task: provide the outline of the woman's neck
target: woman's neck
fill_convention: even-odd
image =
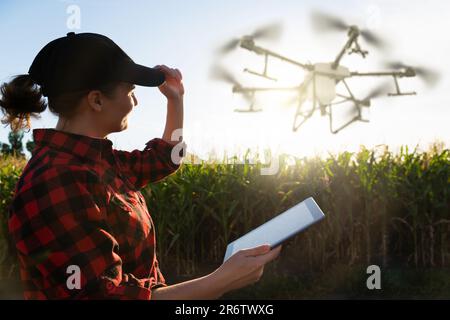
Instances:
[[[82,135],[88,136],[94,138],[99,138],[103,139],[107,137],[107,134],[99,131],[94,125],[90,125],[85,122],[79,121],[70,121],[61,117],[59,117],[57,124],[55,128],[56,130]]]

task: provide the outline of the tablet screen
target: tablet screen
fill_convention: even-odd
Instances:
[[[324,214],[311,196],[305,200],[301,202],[282,213],[236,240],[230,243],[227,247],[224,262],[236,252],[242,249],[250,248],[265,244],[270,244],[272,249],[275,247],[304,229],[324,218]]]

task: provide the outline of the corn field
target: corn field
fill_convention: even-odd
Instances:
[[[272,268],[277,275],[284,276],[326,271],[332,266],[341,265],[348,267],[376,264],[383,267],[392,267],[408,269],[432,268],[441,269],[450,267],[450,150],[436,144],[426,153],[404,147],[396,154],[387,150],[369,150],[363,147],[356,153],[345,152],[325,158],[298,159],[284,154],[280,158],[278,172],[274,175],[261,175],[262,163],[250,164],[236,157],[215,163],[190,164],[188,158],[177,173],[158,183],[147,186],[142,191],[156,226],[158,255],[163,273],[185,276],[204,274],[212,271],[221,264],[228,243],[309,196],[314,198],[326,215],[325,219],[294,238],[284,245],[282,257],[273,262]],[[0,259],[3,277],[10,276],[16,262],[12,249],[8,247],[5,209],[12,195],[12,191],[25,162],[11,159],[3,159],[0,175],[1,197],[0,208],[1,212]]]
[[[0,155],[0,237],[0,279],[12,277],[15,273],[17,276],[18,269],[15,252],[8,236],[8,227],[7,223],[8,219],[7,207],[8,207],[14,194],[14,189],[23,169],[26,164],[26,160],[23,158],[18,158],[10,156],[6,157]]]
[[[194,274],[202,264],[209,265],[222,262],[226,244],[309,196],[313,196],[326,215],[326,219],[293,239],[283,249],[287,252],[277,265],[283,273],[323,270],[336,263],[345,263],[350,266],[377,264],[385,267],[390,265],[415,268],[448,267],[450,263],[449,241],[450,221],[450,150],[435,146],[431,151],[420,153],[403,148],[395,155],[387,149],[380,152],[363,148],[356,154],[346,152],[323,159],[317,158],[300,160],[287,156],[281,156],[279,170],[276,175],[260,175],[261,163],[252,165],[230,160],[215,164],[184,165],[177,174],[160,183],[148,186],[143,191],[156,224],[159,255],[162,265],[167,269],[176,269],[176,273]]]

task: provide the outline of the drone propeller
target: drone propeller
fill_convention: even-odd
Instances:
[[[232,39],[220,48],[219,47],[218,53],[221,54],[225,54],[233,50],[239,45],[240,41],[240,39]]]
[[[234,76],[222,67],[218,65],[215,65],[211,68],[210,73],[210,77],[215,80],[223,81],[227,83],[231,84],[236,88],[242,88],[242,85],[238,82]],[[251,103],[253,99],[251,95],[247,92],[243,91],[244,92],[241,92],[243,96],[247,101]]]
[[[388,93],[390,89],[390,85],[386,82],[385,82],[371,90],[368,94],[362,101],[368,101],[372,99],[380,97],[387,94]]]
[[[390,87],[389,83],[385,82],[384,82],[369,92],[363,99],[354,101],[354,103],[350,109],[345,113],[345,117],[348,117],[356,114],[357,113],[360,106],[369,107],[370,107],[370,100],[376,98],[386,95],[390,91]]]
[[[406,65],[403,63],[398,61],[396,62],[390,62],[385,64],[387,68],[398,69],[406,69],[404,70],[410,69],[414,71],[416,75],[423,79],[423,80],[427,85],[431,87],[437,84],[438,81],[440,77],[439,73],[433,70],[426,68],[422,67],[418,67]]]
[[[222,67],[218,65],[214,65],[211,69],[210,71],[210,75],[211,79],[222,81],[235,85],[240,86],[239,82],[234,78],[234,76]]]
[[[276,40],[280,37],[282,28],[280,24],[274,23],[257,29],[252,33],[243,37],[239,38],[235,38],[229,41],[224,45],[218,49],[218,53],[223,55],[231,51],[237,47],[243,38],[255,40],[257,39]]]
[[[353,26],[347,24],[342,20],[337,17],[321,12],[317,11],[313,12],[311,17],[313,22],[313,26],[316,30],[320,32],[327,31],[344,31],[349,29]],[[384,48],[386,45],[384,41],[383,41],[371,31],[365,29],[360,31],[361,36],[369,43],[376,47],[380,48]]]
[[[259,28],[254,31],[250,36],[252,39],[258,39],[275,40],[279,39],[281,35],[282,29],[282,28],[281,24],[277,23],[272,23],[274,24],[267,25]]]
[[[313,26],[317,31],[328,31],[332,30],[343,31],[347,30],[350,26],[348,26],[345,22],[338,18],[322,12],[314,11],[311,16],[312,20]]]
[[[365,40],[369,43],[373,45],[373,46],[381,49],[386,47],[386,43],[373,33],[373,32],[366,29],[362,30],[361,29],[360,33]]]

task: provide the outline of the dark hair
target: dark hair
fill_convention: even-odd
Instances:
[[[0,104],[4,117],[1,121],[3,124],[10,125],[12,131],[16,132],[24,128],[31,129],[30,117],[39,119],[40,115],[48,106],[51,112],[58,116],[69,119],[76,113],[78,104],[83,97],[88,94],[90,90],[85,90],[69,93],[65,93],[55,97],[48,97],[47,102],[42,93],[40,86],[35,83],[28,74],[16,75],[9,83],[3,83],[0,87]],[[119,83],[116,82],[97,87],[99,90],[108,97],[113,97],[116,88]]]
[[[30,128],[30,116],[37,118],[39,118],[38,113],[42,112],[46,109],[47,105],[43,98],[41,90],[33,81],[29,75],[17,75],[13,80],[8,83],[3,83],[0,88],[1,97],[0,100],[0,106],[5,116],[6,117],[0,121],[4,124],[10,124],[12,130],[17,131],[24,127]]]

